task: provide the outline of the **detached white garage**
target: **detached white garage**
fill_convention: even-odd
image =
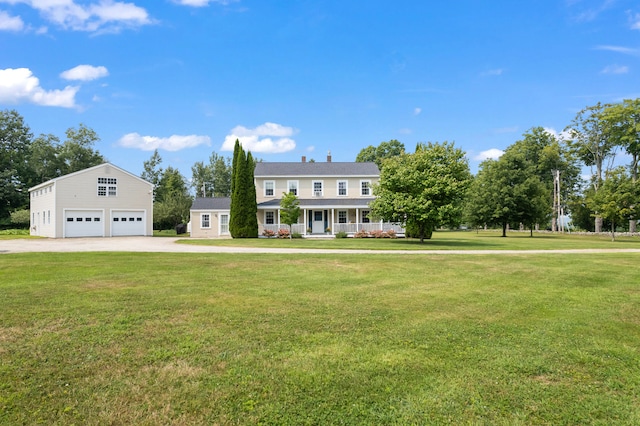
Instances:
[[[45,182],[30,189],[31,225],[31,235],[55,238],[86,237],[152,236],[153,210],[153,184],[109,163],[101,165],[86,169]]]

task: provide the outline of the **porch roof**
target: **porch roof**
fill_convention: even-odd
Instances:
[[[316,199],[299,199],[299,205],[300,209],[319,208],[368,208],[370,203],[375,199],[373,198],[360,198],[356,199],[352,198],[332,199],[325,199],[320,198]],[[258,209],[276,209],[280,207],[280,199],[274,199],[258,204]]]

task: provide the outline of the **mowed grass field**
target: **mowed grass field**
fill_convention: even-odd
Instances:
[[[0,424],[312,424],[509,424],[640,424],[640,254],[526,255],[321,255],[229,254],[35,253],[0,255]]]
[[[501,231],[438,231],[433,233],[433,238],[420,243],[419,239],[408,239],[402,238],[392,239],[356,238],[332,239],[279,239],[275,238],[239,239],[208,239],[186,238],[179,240],[179,243],[196,245],[230,247],[285,248],[307,248],[336,249],[383,250],[541,250],[594,249],[640,249],[640,237],[617,235],[614,242],[610,234],[589,235],[534,232],[533,237],[527,232],[509,231],[506,238],[501,237]]]

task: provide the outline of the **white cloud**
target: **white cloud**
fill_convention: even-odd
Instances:
[[[111,0],[102,0],[88,4],[77,4],[75,0],[0,0],[0,3],[19,4],[25,4],[38,11],[46,20],[63,28],[77,31],[98,32],[118,32],[125,28],[135,28],[153,23],[145,9],[134,4]]]
[[[26,68],[10,69],[0,70],[0,102],[13,103],[15,104],[25,102],[43,106],[53,106],[71,108],[75,107],[75,96],[79,89],[77,86],[68,86],[61,90],[44,90],[40,85],[39,79],[33,75],[32,71]]]
[[[637,49],[620,46],[608,45],[599,45],[601,46],[596,46],[595,50],[603,50],[615,52],[633,56],[637,56],[640,55],[640,49]]]
[[[601,71],[601,74],[625,74],[629,72],[629,66],[610,65],[606,67]]]
[[[504,73],[504,69],[493,69],[484,72],[480,75],[485,76],[499,76],[503,74]]]
[[[479,161],[483,161],[489,159],[497,159],[501,157],[504,153],[505,152],[499,149],[494,148],[484,151],[480,152],[479,154],[474,157],[474,160]]]
[[[571,136],[569,131],[565,131],[559,132],[552,128],[548,127],[544,127],[544,131],[558,140],[567,140],[571,139]]]
[[[416,116],[420,115],[422,111],[422,109],[418,107],[416,107],[415,109],[414,107],[413,115]]]
[[[0,11],[0,31],[20,31],[24,29],[24,23],[19,16],[10,16],[6,11]]]
[[[640,13],[636,13],[635,15],[631,15],[631,29],[636,30],[640,30]]]
[[[123,136],[117,143],[117,145],[127,148],[139,149],[145,151],[152,151],[156,149],[162,149],[168,151],[178,151],[183,149],[196,147],[202,145],[211,146],[211,141],[208,136],[192,135],[173,135],[169,137],[163,138],[152,136],[143,136],[137,133],[130,133]]]
[[[180,5],[196,7],[202,7],[207,6],[211,3],[216,3],[226,5],[238,0],[174,0],[174,2]]]
[[[296,129],[278,124],[267,122],[253,129],[249,129],[243,126],[237,126],[231,130],[230,134],[226,136],[221,149],[223,151],[233,151],[236,139],[240,141],[244,149],[256,153],[282,153],[292,151],[296,146],[295,140],[289,138],[297,132]]]
[[[89,81],[104,77],[109,75],[107,68],[103,66],[79,65],[63,72],[60,75],[63,79],[72,80]]]

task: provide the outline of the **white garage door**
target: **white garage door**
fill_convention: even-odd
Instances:
[[[145,212],[141,211],[112,211],[111,234],[113,236],[145,236]]]
[[[73,210],[71,211],[65,211],[64,224],[64,237],[102,237],[104,234],[103,211],[85,210]]]

